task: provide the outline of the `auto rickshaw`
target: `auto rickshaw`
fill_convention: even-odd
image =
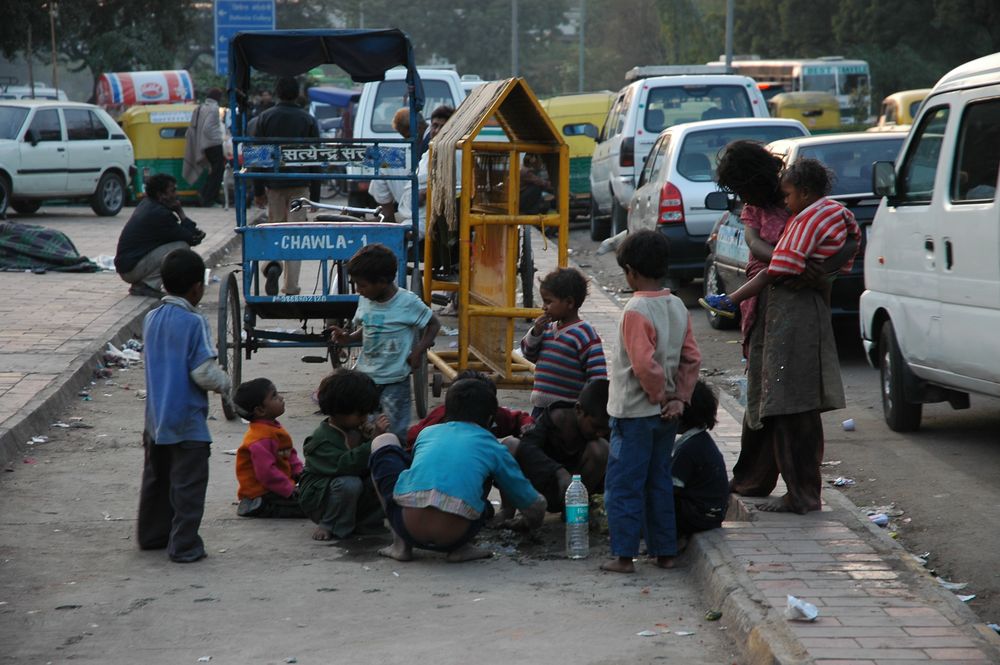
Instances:
[[[883,99],[877,125],[868,131],[907,131],[912,124],[923,101],[931,90],[925,88],[899,91],[888,96]]]
[[[833,94],[822,92],[800,91],[780,93],[771,98],[768,105],[772,117],[795,119],[803,123],[812,134],[819,133],[840,131],[841,123],[839,102]]]
[[[131,200],[139,200],[144,194],[144,183],[152,175],[163,173],[173,176],[177,181],[177,194],[182,199],[197,199],[199,188],[207,176],[204,172],[195,183],[188,183],[182,176],[185,147],[185,134],[197,104],[180,104],[136,105],[123,112],[118,120],[134,148],[137,172],[129,186]]]

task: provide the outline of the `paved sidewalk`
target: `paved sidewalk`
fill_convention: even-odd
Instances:
[[[141,330],[142,316],[158,302],[154,299],[128,295],[128,286],[112,271],[96,273],[0,273],[5,297],[0,302],[0,432],[0,464],[6,464],[25,449],[25,444],[33,435],[47,430],[51,418],[88,382],[109,340],[118,342]],[[10,215],[9,221],[41,225],[59,230],[69,235],[80,253],[93,259],[103,255],[113,257],[121,230],[134,208],[126,208],[116,217],[98,217],[87,207],[45,207],[35,216]],[[186,211],[206,233],[205,240],[195,248],[211,266],[224,258],[227,250],[237,246],[234,210],[192,208]]]
[[[823,493],[823,510],[805,516],[758,512],[754,508],[755,500],[732,496],[729,517],[723,528],[695,536],[686,556],[704,588],[709,589],[714,606],[723,610],[723,622],[739,634],[733,636],[750,663],[816,663],[820,665],[902,665],[910,663],[980,665],[1000,662],[1000,639],[972,611],[934,581],[901,546],[871,522],[841,492],[826,486]],[[580,315],[596,327],[607,349],[617,344],[617,326],[623,303],[592,282],[590,295]],[[739,454],[742,407],[720,387],[719,423],[713,433],[731,471]],[[787,621],[782,615],[789,594],[818,606],[819,618],[811,623]],[[556,266],[556,244],[546,243],[535,233],[532,246],[539,277]],[[785,488],[780,483],[774,494],[781,495]]]

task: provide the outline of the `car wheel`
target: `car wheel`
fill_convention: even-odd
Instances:
[[[10,203],[11,184],[5,175],[0,175],[0,219],[2,219],[5,214]]]
[[[610,234],[610,229],[611,221],[609,218],[600,216],[596,203],[592,198],[590,206],[590,213],[589,217],[590,225],[590,236],[593,241],[598,242],[602,241],[608,238]]]
[[[627,209],[621,207],[617,202],[617,200],[612,197],[611,224],[611,231],[612,235],[616,235],[626,230],[627,228],[627,219],[628,213]]]
[[[717,267],[715,263],[714,255],[709,255],[706,259],[703,284],[705,296],[721,294],[725,292],[717,271]],[[729,319],[718,315],[711,311],[705,310],[709,325],[716,330],[734,329],[737,325],[739,319]]]
[[[20,214],[25,215],[33,214],[39,210],[41,206],[41,202],[36,200],[16,200],[11,202],[10,207]]]
[[[909,402],[905,399],[904,382],[904,374],[905,368],[891,322],[887,322],[882,329],[879,342],[880,360],[879,364],[884,418],[890,429],[899,432],[915,431],[919,428],[922,415],[922,404]]]
[[[91,207],[98,216],[116,216],[123,207],[126,196],[124,179],[118,174],[108,171],[100,178],[97,188],[91,200]]]

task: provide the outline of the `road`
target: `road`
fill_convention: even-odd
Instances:
[[[824,415],[826,443],[824,474],[832,478],[842,476],[856,480],[853,487],[842,488],[856,505],[896,513],[889,525],[909,551],[920,554],[930,552],[929,567],[948,580],[969,583],[961,593],[977,595],[969,604],[985,622],[1000,622],[1000,533],[994,528],[1000,508],[1000,487],[996,474],[1000,466],[1000,400],[973,396],[970,410],[954,411],[946,404],[926,405],[920,432],[901,434],[890,431],[882,418],[878,371],[866,365],[855,320],[838,322],[836,330],[848,408]],[[703,353],[703,370],[714,384],[736,394],[735,382],[742,373],[738,331],[717,331],[711,328],[697,303],[701,287],[700,281],[682,288],[680,294],[691,310],[694,332]],[[587,229],[575,226],[571,233],[572,258],[604,288],[614,295],[628,288],[612,254],[597,256]],[[855,419],[856,431],[844,431],[841,424],[847,418]]]

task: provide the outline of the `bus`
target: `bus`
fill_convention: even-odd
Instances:
[[[730,72],[752,77],[759,82],[764,82],[785,92],[808,91],[828,92],[836,95],[841,111],[841,124],[866,122],[871,120],[871,82],[868,61],[832,56],[809,59],[760,59],[754,56],[733,58]],[[725,57],[720,57],[720,61],[706,63],[715,66],[724,66]]]

